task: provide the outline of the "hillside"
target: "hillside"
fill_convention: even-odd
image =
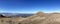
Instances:
[[[37,13],[31,16],[25,18],[21,17],[14,17],[10,18],[5,16],[0,15],[0,24],[60,24],[60,13],[51,13],[47,14],[43,12],[37,12]],[[11,22],[12,23],[9,22],[10,20]],[[5,22],[8,21],[7,23]]]
[[[40,12],[36,13],[37,14],[30,16],[32,17],[27,17],[27,19],[23,21],[22,20],[22,24],[60,24],[60,13],[53,13],[49,14],[49,15],[42,12]]]

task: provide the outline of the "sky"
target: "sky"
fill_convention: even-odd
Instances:
[[[0,0],[0,13],[5,13],[3,12],[8,13],[35,13],[39,11],[42,11],[47,13],[48,12],[60,12],[60,0]]]

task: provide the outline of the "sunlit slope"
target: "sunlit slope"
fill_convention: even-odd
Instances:
[[[4,17],[6,18],[0,18],[0,24],[60,24],[60,13],[53,13],[47,14],[43,12],[37,12],[37,13],[29,17],[24,18],[20,17],[17,17],[13,18],[15,17],[10,18],[6,17],[8,18]]]

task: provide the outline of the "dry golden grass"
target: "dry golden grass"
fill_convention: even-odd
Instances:
[[[11,20],[13,22],[11,23],[10,24],[60,24],[60,13],[53,13],[49,14],[49,15],[42,12],[40,12],[36,13],[36,14],[26,18],[0,18],[0,24],[9,24],[8,22],[5,22]]]
[[[48,15],[44,13],[40,12],[38,13],[37,14],[27,18],[27,19],[23,21],[24,23],[22,24],[60,24],[60,14],[58,13],[53,13]]]

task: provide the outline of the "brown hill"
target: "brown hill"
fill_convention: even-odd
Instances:
[[[39,24],[48,17],[48,15],[42,12],[40,12],[36,13],[36,14],[29,17],[27,17],[27,19],[23,21],[21,22],[25,24],[25,23],[28,24]]]
[[[53,13],[49,14],[49,15],[42,12],[40,12],[36,13],[36,14],[32,16],[27,18],[26,20],[22,21],[22,24],[60,24],[60,13]]]
[[[60,24],[60,14],[58,13],[52,13],[53,14],[49,15],[51,17],[47,17],[49,18],[45,20],[41,23],[44,24]]]

